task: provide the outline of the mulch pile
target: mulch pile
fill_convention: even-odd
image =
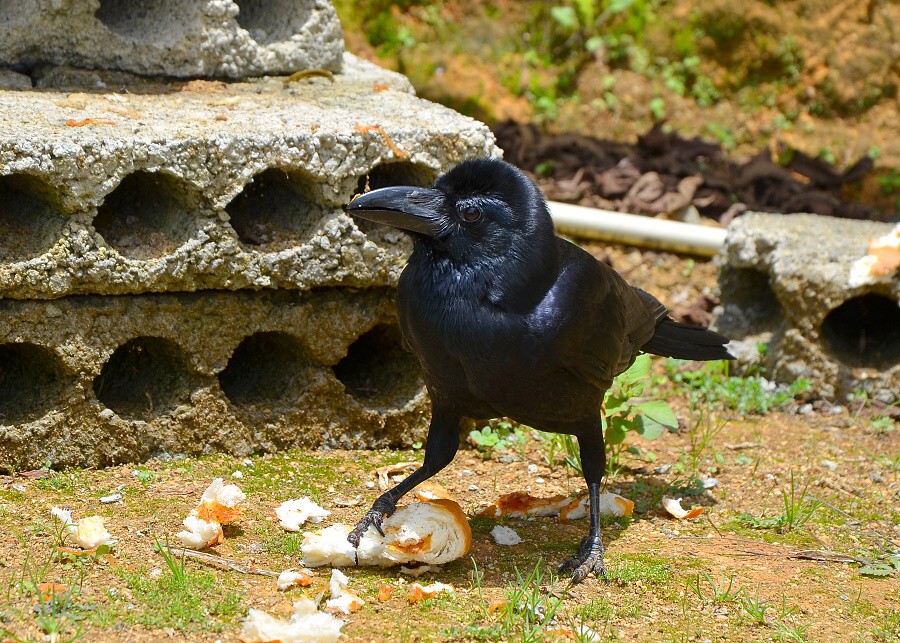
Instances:
[[[864,157],[843,172],[821,159],[796,151],[786,155],[790,160],[784,165],[773,162],[768,148],[743,163],[727,158],[720,144],[695,138],[687,139],[674,132],[665,132],[661,123],[655,125],[633,145],[570,134],[554,135],[543,133],[537,126],[509,121],[494,126],[493,130],[506,160],[536,177],[549,199],[617,211],[651,215],[663,215],[686,220],[699,214],[719,221],[724,225],[745,211],[792,213],[802,212],[854,219],[898,220],[897,212],[891,217],[871,206],[842,199],[842,186],[860,179],[874,168],[872,158]]]

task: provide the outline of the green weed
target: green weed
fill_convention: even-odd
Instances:
[[[781,532],[792,531],[798,529],[808,522],[822,504],[820,501],[808,496],[808,483],[799,490],[799,483],[792,470],[790,478],[790,488],[781,491],[782,501],[782,513],[773,518],[756,517],[747,513],[740,514],[739,519],[744,525],[757,529],[775,529]]]
[[[700,598],[703,602],[715,604],[733,603],[739,601],[743,593],[743,589],[734,587],[734,575],[726,579],[723,574],[717,581],[706,572],[702,572],[694,576],[693,581],[688,584],[689,589]],[[701,583],[701,575],[706,582]]]

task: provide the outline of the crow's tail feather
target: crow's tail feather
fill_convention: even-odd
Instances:
[[[729,339],[719,334],[702,327],[679,323],[667,317],[657,325],[654,335],[641,347],[642,351],[662,356],[701,361],[727,359],[735,359],[727,350],[724,345],[728,343]]]

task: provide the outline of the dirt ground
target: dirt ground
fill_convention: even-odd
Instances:
[[[900,430],[875,423],[862,406],[837,407],[827,404],[745,416],[723,409],[707,424],[691,412],[686,389],[672,383],[661,360],[656,363],[653,396],[670,400],[683,428],[651,442],[631,437],[643,456],[625,456],[605,487],[637,502],[633,518],[610,521],[603,529],[610,583],[592,578],[572,589],[551,575],[586,533],[586,521],[472,519],[473,545],[470,555],[418,580],[453,584],[456,593],[409,604],[409,578],[392,569],[349,568],[350,585],[367,603],[345,620],[344,639],[390,641],[463,640],[571,640],[579,625],[587,624],[601,641],[892,641],[900,637],[900,579],[885,554],[900,547]],[[185,580],[177,583],[153,544],[171,540],[214,476],[238,484],[248,496],[246,518],[225,530],[226,541],[210,551],[244,566],[277,572],[299,567],[301,535],[284,532],[273,511],[285,499],[309,496],[334,513],[325,522],[354,523],[378,494],[373,470],[384,464],[421,460],[421,451],[294,451],[245,459],[223,456],[188,458],[175,456],[102,470],[34,471],[0,478],[0,641],[158,641],[236,641],[251,606],[285,618],[302,592],[315,597],[327,586],[328,570],[315,570],[313,587],[279,592],[273,577],[187,560]],[[575,493],[585,485],[541,436],[524,429],[522,440],[488,454],[467,445],[436,481],[451,491],[467,511],[513,490],[541,496]],[[711,294],[715,270],[709,262],[595,243],[588,248],[672,306]],[[60,530],[48,513],[52,506],[69,506],[76,518],[99,514],[119,543],[105,556],[80,556],[55,552]],[[489,611],[538,567],[543,575],[532,597],[534,610]],[[682,496],[686,505],[706,508],[698,520],[676,521],[658,504],[663,495]],[[807,523],[789,528],[772,526],[787,512],[783,494],[808,494],[792,507],[812,511]],[[510,547],[497,546],[488,534],[498,522],[514,528],[524,542]],[[552,623],[534,617],[562,598]],[[376,598],[384,585],[396,589],[385,603]],[[121,493],[119,502],[101,504],[99,497]],[[708,490],[700,481],[714,478]]]

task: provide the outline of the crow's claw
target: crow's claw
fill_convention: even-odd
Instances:
[[[577,554],[559,566],[559,574],[571,574],[570,586],[581,583],[592,571],[597,576],[608,582],[604,559],[604,548],[600,538],[589,536],[582,540]]]
[[[385,536],[382,526],[386,513],[372,507],[356,525],[352,532],[348,536],[347,540],[355,547],[358,547],[363,535],[371,525],[375,528],[382,537]]]

